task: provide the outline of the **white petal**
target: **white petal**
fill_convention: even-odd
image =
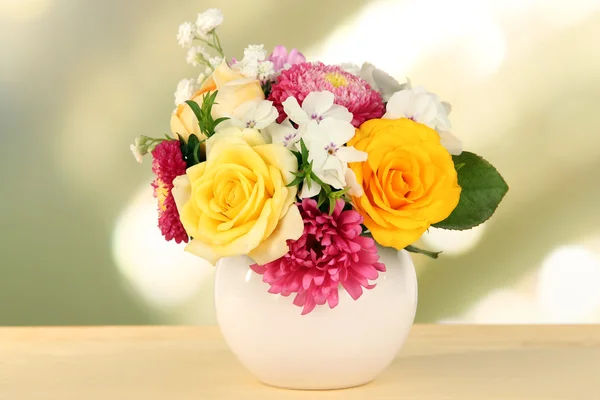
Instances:
[[[276,121],[279,116],[279,114],[276,108],[272,106],[270,113],[266,116],[264,118],[260,119],[257,120],[255,126],[256,129],[263,129],[271,125]]]
[[[441,103],[445,111],[446,115],[449,115],[451,113],[452,107],[450,103],[443,101]]]
[[[265,129],[265,133],[271,137],[272,143],[280,143],[284,144],[287,140],[285,138],[289,136],[293,136],[296,131],[291,124],[288,119],[287,119],[280,124],[274,123],[270,125]]]
[[[329,138],[324,133],[323,129],[316,121],[312,120],[306,124],[299,127],[298,131],[309,149],[313,148],[322,148]]]
[[[324,137],[326,142],[332,142],[339,146],[343,145],[353,138],[356,132],[355,128],[351,123],[332,118],[326,118],[320,122],[319,127],[320,134]]]
[[[415,106],[415,112],[412,116],[415,120],[415,121],[426,125],[431,128],[435,128],[437,116],[438,116],[438,110],[437,106],[432,97],[423,94],[421,95],[414,96]]]
[[[299,126],[307,123],[311,120],[307,114],[300,106],[296,98],[294,97],[288,97],[282,104],[285,112],[291,121],[296,122]]]
[[[303,183],[303,186],[301,192],[300,190],[299,198],[301,199],[313,197],[319,194],[321,187],[316,182],[312,181],[309,189],[306,179]]]
[[[336,119],[350,123],[353,119],[353,114],[344,107],[339,105],[334,104],[328,111],[322,114],[322,118],[332,118]]]
[[[367,152],[360,151],[352,147],[342,147],[337,150],[336,155],[341,161],[346,163],[353,162],[363,162],[367,160],[368,156]]]
[[[320,171],[324,169],[327,161],[329,157],[329,153],[322,148],[314,147],[309,147],[309,152],[308,159],[313,162],[313,171]]]
[[[191,196],[191,184],[189,179],[187,175],[182,175],[176,177],[173,181],[172,195],[173,195],[178,211],[181,213],[185,205],[189,200]]]
[[[385,119],[398,119],[406,116],[406,111],[409,106],[411,98],[411,90],[403,90],[395,93],[391,96],[386,106],[386,112],[383,117]]]
[[[330,109],[334,103],[335,98],[334,94],[328,91],[322,91],[320,92],[310,92],[303,101],[302,108],[308,115],[310,117],[313,113],[320,116]]]
[[[268,117],[274,107],[272,101],[264,100],[262,100],[257,103],[256,111],[255,109],[254,116],[256,121],[258,121]]]
[[[459,139],[450,132],[448,131],[439,132],[441,143],[444,148],[446,148],[450,154],[455,155],[460,155],[463,150],[463,145],[460,139]]]
[[[346,185],[345,178],[345,174],[341,174],[336,170],[325,170],[316,175],[325,183],[330,185],[336,189],[343,189]]]
[[[259,104],[259,101],[255,100],[251,100],[243,103],[236,107],[233,113],[233,117],[241,121],[247,121],[253,118]]]
[[[366,63],[363,63],[360,69],[359,76],[359,77],[365,81],[370,85],[373,90],[379,91],[379,87],[375,81],[373,76],[373,72],[377,69],[376,68],[373,64],[365,62]]]
[[[346,187],[349,187],[348,194],[354,197],[361,197],[364,193],[363,187],[357,182],[356,176],[352,169],[348,168],[345,173]]]

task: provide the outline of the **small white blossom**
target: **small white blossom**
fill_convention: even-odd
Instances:
[[[217,57],[212,57],[208,59],[210,66],[214,69],[215,69],[223,62],[223,58],[222,57],[216,56]]]
[[[180,46],[184,48],[190,47],[195,37],[194,32],[196,28],[193,23],[188,22],[184,22],[186,23],[181,24],[177,35],[177,39]]]
[[[303,126],[312,121],[319,123],[326,118],[334,118],[349,123],[353,120],[353,115],[345,107],[334,104],[335,97],[334,94],[328,91],[323,91],[319,92],[312,92],[307,95],[303,102],[301,107],[295,97],[290,96],[282,103],[284,110],[288,117],[298,125]]]
[[[218,9],[211,8],[202,13],[199,13],[197,18],[196,25],[196,32],[198,36],[203,38],[210,33],[217,27],[222,24],[224,18],[222,12]]]
[[[287,148],[291,149],[295,149],[295,144],[300,141],[301,137],[301,132],[292,126],[288,118],[281,123],[282,124],[274,123],[268,126],[265,131],[270,137],[272,143],[281,143]]]
[[[136,144],[131,144],[130,147],[129,147],[134,157],[138,163],[142,163],[143,161],[143,155],[140,150]],[[138,141],[136,138],[136,142]]]
[[[462,142],[450,133],[451,125],[448,116],[451,109],[450,104],[440,101],[438,96],[425,90],[423,87],[415,87],[415,88],[398,91],[391,96],[386,106],[386,112],[382,118],[391,119],[407,118],[425,125],[437,131],[440,135],[442,144],[452,155],[459,155],[462,151]]]
[[[251,128],[261,130],[266,128],[275,122],[279,115],[277,110],[273,105],[272,101],[264,100],[251,100],[243,103],[235,109],[229,119],[218,125],[216,129],[219,130],[232,126],[236,126],[242,128]]]
[[[324,119],[319,123],[312,121],[306,127],[302,137],[308,149],[309,159],[313,165],[312,171],[324,183],[338,189],[343,189],[348,185],[347,178],[348,163],[366,161],[367,153],[357,150],[353,147],[344,146],[355,134],[355,129],[351,123],[330,117]],[[312,197],[318,194],[321,189],[317,183],[312,180],[310,187],[305,180],[300,198]],[[352,189],[357,190],[354,186]]]
[[[194,46],[189,49],[187,54],[186,61],[190,64],[196,67],[200,65],[205,65],[208,61],[211,55],[207,51],[204,46]]]
[[[188,100],[190,100],[193,95],[198,89],[199,87],[197,83],[197,80],[193,79],[183,79],[178,83],[176,92],[175,93],[175,105],[177,106],[183,103]]]
[[[267,53],[263,45],[249,45],[244,51],[244,55],[243,59],[236,63],[234,67],[242,73],[246,77],[256,78],[259,73],[260,64],[266,59]]]
[[[275,74],[274,66],[273,62],[266,60],[268,61],[262,61],[258,66],[258,79],[262,81],[270,80]]]
[[[197,86],[201,86],[205,81],[208,77],[209,75],[204,72],[203,72],[201,73],[200,73],[196,81]]]
[[[257,62],[266,60],[267,52],[264,48],[263,44],[260,45],[249,45],[244,51],[244,59],[250,61],[257,61]]]

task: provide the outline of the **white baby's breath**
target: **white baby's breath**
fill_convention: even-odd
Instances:
[[[249,45],[244,51],[244,55],[243,59],[235,64],[234,67],[236,69],[246,77],[257,78],[260,72],[260,64],[265,61],[267,54],[266,50],[264,49],[264,45]]]
[[[222,12],[218,9],[212,8],[198,14],[196,25],[196,33],[199,37],[204,38],[209,34],[217,27],[222,24],[224,18]]]
[[[214,69],[215,69],[223,62],[223,58],[218,56],[214,57],[212,57],[208,59],[210,66]]]
[[[175,105],[177,106],[184,103],[185,101],[190,100],[193,95],[198,89],[199,87],[196,79],[183,79],[178,83],[177,88],[175,94]]]
[[[262,81],[268,80],[272,78],[275,74],[274,66],[273,62],[266,60],[267,61],[262,61],[258,66],[258,79]]]
[[[193,41],[195,37],[194,32],[196,29],[195,25],[189,22],[185,22],[179,26],[179,30],[177,35],[177,39],[180,46],[184,48],[187,48],[191,46]]]
[[[210,57],[210,55],[204,46],[194,46],[189,49],[187,54],[186,61],[190,64],[196,67],[200,65],[206,65]]]

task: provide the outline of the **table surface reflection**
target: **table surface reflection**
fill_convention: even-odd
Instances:
[[[453,399],[462,400],[503,399],[598,399],[600,395],[600,326],[505,326],[415,325],[405,346],[390,368],[372,383],[358,388],[333,391],[296,391],[273,388],[261,384],[240,365],[229,350],[216,327],[112,327],[0,328],[0,400],[56,399],[112,399],[169,399],[178,400],[195,399]]]

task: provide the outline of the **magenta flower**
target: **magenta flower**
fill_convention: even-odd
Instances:
[[[152,152],[153,159],[152,170],[156,176],[152,184],[154,191],[154,195],[158,200],[158,214],[159,212],[158,225],[162,234],[167,241],[174,240],[178,243],[184,242],[188,243],[188,236],[180,220],[178,211],[172,193],[173,185],[173,181],[177,176],[186,174],[186,163],[183,158],[180,148],[180,143],[176,140],[166,140],[157,145]]]
[[[286,117],[282,104],[288,97],[294,96],[301,105],[306,96],[313,91],[330,91],[335,95],[334,103],[346,107],[353,115],[352,124],[357,127],[367,120],[382,117],[385,111],[381,95],[370,87],[368,83],[357,76],[347,72],[338,66],[331,66],[320,63],[306,63],[295,64],[291,68],[282,71],[272,89],[268,99],[272,101],[280,113],[279,122],[283,121]]]
[[[268,56],[268,61],[272,62],[274,66],[274,71],[278,72],[282,70],[286,67],[286,64],[290,66],[302,63],[306,61],[304,55],[294,48],[288,53],[286,47],[281,45],[277,45],[274,49],[272,54]]]
[[[296,241],[288,240],[289,252],[279,259],[261,266],[255,264],[250,267],[256,272],[263,275],[263,281],[270,285],[269,293],[287,296],[296,293],[293,303],[303,308],[302,315],[309,313],[318,305],[323,305],[327,302],[330,308],[337,307],[339,299],[338,290],[340,284],[356,301],[362,294],[364,289],[373,289],[375,285],[368,282],[378,279],[378,272],[385,272],[385,265],[379,262],[379,257],[373,239],[361,236],[363,217],[355,210],[344,210],[345,201],[338,199],[333,215],[319,211],[315,199],[304,199],[299,206],[304,222],[304,234]]]

